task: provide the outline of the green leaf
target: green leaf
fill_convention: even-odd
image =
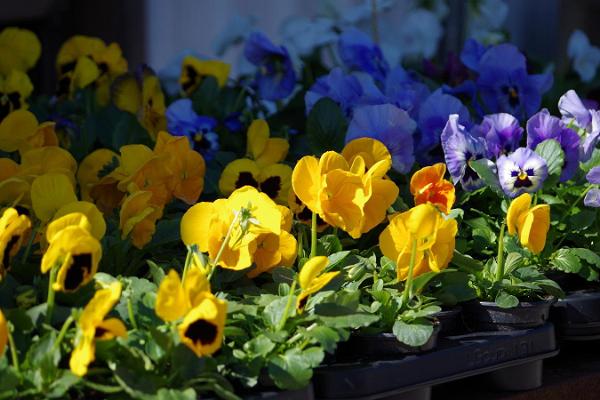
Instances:
[[[340,336],[337,331],[327,326],[315,326],[314,328],[308,329],[305,333],[306,336],[316,340],[323,348],[326,352],[332,353],[335,351],[337,344],[340,340]]]
[[[331,99],[324,97],[315,104],[308,115],[306,125],[307,141],[313,153],[319,155],[326,151],[333,150],[338,152],[342,150],[347,129],[347,121],[340,107]]]
[[[570,252],[575,255],[582,260],[591,265],[597,268],[600,268],[600,256],[594,252],[588,249],[584,248],[570,248]]]
[[[209,76],[205,76],[202,81],[191,97],[194,110],[200,115],[212,115],[215,107],[215,100],[218,96],[219,92],[219,87],[216,78]]]
[[[553,139],[547,139],[540,143],[536,147],[535,152],[547,162],[548,172],[549,177],[554,177],[554,179],[558,179],[560,177],[564,163],[565,155],[559,142]],[[549,184],[547,179],[545,183],[547,185]]]
[[[333,328],[358,328],[368,326],[378,320],[379,316],[368,313],[357,312],[350,308],[333,303],[315,304],[315,313],[323,323],[323,325]]]
[[[277,355],[269,360],[267,367],[269,375],[280,389],[300,389],[308,385],[312,376],[311,362],[300,349],[294,348],[282,354]]]
[[[552,256],[550,263],[553,267],[561,271],[571,273],[578,273],[581,268],[581,263],[578,256],[572,251],[574,249],[564,248],[556,251]]]
[[[427,284],[438,275],[438,272],[431,271],[420,275],[413,279],[413,292],[411,296],[417,293],[420,293]]]
[[[479,272],[483,270],[483,265],[480,261],[476,260],[469,256],[462,254],[455,249],[451,263],[455,265],[460,269],[470,273],[475,273]]]
[[[504,269],[505,275],[509,275],[515,270],[522,266],[524,261],[523,256],[518,253],[512,252],[507,255],[505,260],[504,263]]]
[[[398,319],[394,324],[392,330],[394,334],[400,342],[415,347],[424,345],[430,338],[433,332],[433,325],[431,321],[422,317],[421,319],[417,319],[409,323]]]
[[[327,256],[337,252],[341,252],[343,248],[339,239],[336,235],[328,234],[330,235],[325,235],[318,239],[318,246],[319,254]]]
[[[473,299],[477,297],[475,289],[469,285],[470,278],[468,273],[461,271],[451,271],[445,270],[446,272],[438,275],[435,280],[435,288],[432,288],[430,295],[438,300],[445,305],[453,305]]]
[[[150,273],[152,277],[153,282],[158,286],[161,283],[165,276],[165,271],[159,266],[154,262],[151,260],[146,260],[147,263],[149,267]]]
[[[274,328],[278,327],[287,306],[289,300],[287,295],[284,297],[279,297],[273,301],[268,304],[264,309],[263,314],[263,318],[266,323],[270,326]],[[292,317],[295,313],[295,296],[291,301],[291,305],[289,311],[288,317]]]
[[[275,344],[270,339],[263,335],[260,335],[243,344],[243,347],[246,352],[254,356],[261,356],[263,357],[267,355],[275,348]]]
[[[195,389],[190,388],[183,390],[171,389],[163,388],[159,389],[156,395],[156,400],[194,400],[198,398]]]
[[[504,291],[500,290],[497,295],[495,299],[495,302],[498,307],[505,308],[512,308],[516,307],[519,303],[519,302],[518,298]]]
[[[156,231],[152,238],[151,243],[147,246],[159,246],[174,242],[178,242],[180,239],[180,228],[181,218],[174,218],[170,219],[163,219],[158,222],[156,226]]]
[[[54,379],[50,386],[49,390],[44,393],[47,398],[64,398],[69,389],[81,380],[81,378],[73,374],[68,370],[66,371],[61,371],[61,372],[58,378]]]
[[[479,176],[491,190],[503,199],[505,195],[500,185],[496,172],[492,169],[492,165],[490,161],[486,159],[481,159],[477,160],[469,161],[469,165]]]

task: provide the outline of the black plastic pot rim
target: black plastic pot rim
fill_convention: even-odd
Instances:
[[[514,307],[508,308],[503,308],[497,305],[497,303],[493,301],[485,301],[477,300],[482,306],[487,307],[493,307],[508,310],[518,308],[527,308],[536,307],[542,304],[550,303],[552,304],[557,301],[557,297],[551,297],[545,300],[531,301],[520,301],[518,305]]]

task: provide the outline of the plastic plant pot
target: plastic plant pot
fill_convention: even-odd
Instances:
[[[421,353],[430,351],[436,347],[440,330],[440,324],[436,322],[432,335],[426,343],[417,347],[410,346],[399,341],[393,333],[381,333],[373,334],[356,332],[352,333],[348,341],[344,343],[339,343],[336,355],[337,361],[360,360],[375,360],[392,359],[400,357],[404,355]]]
[[[465,323],[471,331],[500,331],[525,329],[537,327],[544,325],[548,320],[551,306],[555,300],[552,299],[532,302],[520,302],[518,306],[511,308],[501,308],[494,302],[480,301],[474,300],[463,304],[463,311]]]
[[[600,339],[600,292],[596,291],[581,291],[569,293],[564,299],[559,300],[552,306],[551,317],[557,328],[557,332],[560,338],[564,340],[568,340],[579,341]]]
[[[439,336],[442,337],[464,333],[465,331],[461,306],[454,306],[454,307],[443,310],[438,313],[434,315],[438,321],[440,325],[440,329]]]
[[[486,375],[496,389],[516,391],[532,389],[540,386],[543,366],[542,360],[554,356],[558,353],[553,324],[548,323],[540,327],[523,330],[479,332],[441,338],[436,350],[424,353],[409,355],[393,360],[383,360],[370,362],[358,361],[328,365],[317,368],[313,377],[315,396],[320,399],[426,399],[431,388],[436,385],[478,375]]]
[[[244,398],[248,400],[305,400],[314,400],[314,394],[313,385],[309,384],[304,388],[296,390],[280,391],[273,390],[271,391],[266,391],[246,396]]]

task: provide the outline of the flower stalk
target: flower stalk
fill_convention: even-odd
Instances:
[[[54,282],[55,282],[58,270],[58,266],[54,265],[51,269],[49,279],[47,299],[47,307],[46,312],[45,323],[51,325],[52,321],[53,312],[55,304],[55,297]]]
[[[417,239],[413,237],[411,247],[411,253],[407,278],[405,287],[402,296],[402,305],[406,306],[408,303],[412,294],[413,279],[415,263],[416,263]]]
[[[316,257],[317,253],[317,213],[313,211],[312,215],[311,226],[311,245],[310,258]]]
[[[500,282],[504,276],[504,237],[506,226],[506,222],[503,222],[501,226],[498,241],[497,265],[495,279],[496,282]]]
[[[7,332],[8,340],[10,348],[12,363],[15,370],[17,374],[20,374],[20,366],[17,352],[14,340],[12,333],[14,329],[14,327],[9,321]]]

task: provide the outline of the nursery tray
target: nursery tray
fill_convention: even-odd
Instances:
[[[430,399],[431,386],[479,374],[488,373],[497,388],[504,390],[525,390],[541,386],[542,370],[542,360],[558,353],[553,325],[549,323],[541,327],[518,331],[480,332],[448,337],[440,339],[436,350],[418,355],[410,355],[394,360],[366,362],[342,363],[321,367],[316,370],[313,379],[316,399]]]
[[[577,341],[596,340],[600,340],[600,292],[594,291],[582,291],[568,294],[565,298],[558,301],[553,307],[551,316],[553,321],[556,326],[557,333],[562,340]]]
[[[304,388],[296,390],[280,391],[267,391],[255,394],[249,396],[245,396],[244,399],[251,400],[314,400],[314,395],[313,386],[314,385],[310,384]]]

